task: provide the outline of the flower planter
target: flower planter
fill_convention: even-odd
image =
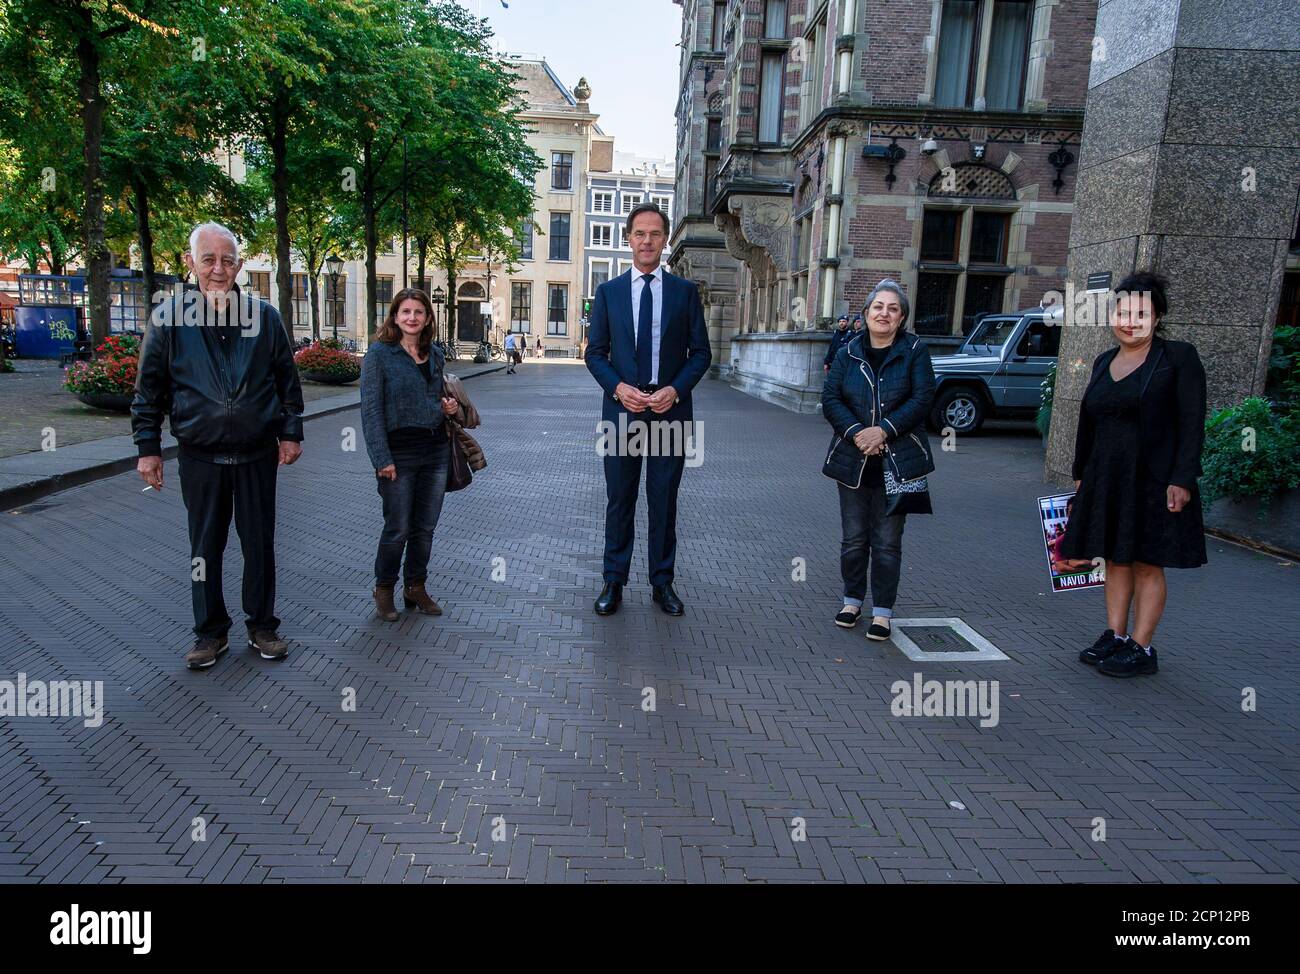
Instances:
[[[123,413],[129,412],[131,403],[134,398],[133,394],[85,393],[77,392],[73,394],[77,399],[88,406],[98,409]]]
[[[350,376],[304,369],[299,369],[301,379],[319,384],[332,385],[343,385],[357,381],[359,375]]]

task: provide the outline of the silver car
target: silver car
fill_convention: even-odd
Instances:
[[[1041,383],[1057,360],[1061,324],[1041,307],[1023,312],[986,315],[979,320],[971,334],[955,354],[936,356],[932,359],[937,383],[936,394],[929,422],[936,434],[949,427],[959,434],[975,432],[990,417],[1032,419],[1041,404]]]

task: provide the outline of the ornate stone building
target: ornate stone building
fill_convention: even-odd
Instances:
[[[979,314],[1036,306],[1045,292],[1062,289],[1096,8],[1094,0],[676,0],[683,7],[682,91],[678,109],[678,194],[670,266],[700,283],[706,296],[719,374],[740,388],[799,410],[817,409],[828,330],[836,315],[859,312],[872,286],[885,276],[900,280],[913,302],[913,325],[933,346],[957,345]]]

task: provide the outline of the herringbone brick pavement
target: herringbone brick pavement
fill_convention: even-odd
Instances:
[[[293,649],[285,663],[268,664],[237,645],[209,672],[189,673],[180,660],[190,641],[188,548],[174,462],[163,494],[143,494],[133,473],[72,490],[0,519],[0,678],[104,680],[108,714],[99,729],[75,719],[0,718],[0,882],[868,881],[873,882],[1292,882],[1300,877],[1296,567],[1212,541],[1208,568],[1170,575],[1170,612],[1158,640],[1163,670],[1155,679],[1108,681],[1074,659],[1102,626],[1100,593],[1049,594],[1035,519],[1043,453],[1034,435],[1009,430],[961,441],[933,478],[937,516],[908,521],[900,616],[962,618],[1011,657],[1004,662],[912,663],[897,649],[836,628],[839,524],[835,490],[818,472],[829,429],[820,417],[793,415],[708,381],[696,392],[706,463],[685,473],[679,521],[678,590],[689,606],[684,619],[668,619],[649,603],[641,512],[632,584],[620,614],[601,620],[589,608],[599,586],[604,488],[594,442],[599,395],[583,368],[556,364],[477,378],[469,387],[486,420],[480,432],[490,465],[467,492],[449,497],[436,538],[431,588],[447,614],[383,624],[369,614],[370,565],[382,518],[365,450],[344,451],[344,427],[360,428],[355,411],[311,422],[302,462],[280,473],[278,608]],[[890,684],[918,672],[927,678],[999,680],[1000,723],[983,729],[976,718],[892,717]],[[232,537],[225,587],[235,614],[241,561]],[[1256,690],[1257,710],[1242,712],[1245,687]],[[1106,841],[1093,841],[1095,818],[1105,819]],[[791,580],[801,557],[807,580]]]

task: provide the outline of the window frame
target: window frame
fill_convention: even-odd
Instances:
[[[591,212],[601,214],[614,214],[615,191],[610,189],[593,189]],[[603,208],[599,202],[602,197],[608,202],[608,208]]]
[[[552,150],[551,171],[551,187],[552,191],[573,192],[573,172],[574,152],[567,150]],[[560,173],[565,173],[565,185],[560,185],[558,181]],[[568,161],[559,161],[563,158]]]
[[[568,315],[569,310],[568,299],[568,283],[547,282],[548,291],[547,302],[546,333],[547,337],[567,337]],[[555,319],[552,314],[561,306],[564,314],[562,319]],[[553,301],[555,294],[561,294],[564,299],[562,305],[558,306]]]
[[[626,216],[637,206],[641,204],[645,196],[644,192],[638,191],[621,191],[620,202],[620,215]]]
[[[614,224],[609,222],[593,222],[590,226],[590,232],[588,246],[598,249],[614,249]],[[606,238],[603,242],[597,240],[597,231],[603,231]]]
[[[563,262],[572,261],[572,214],[567,211],[551,211],[550,218],[550,236],[548,250],[548,261]],[[555,256],[561,242],[563,242],[563,256]],[[563,233],[557,226],[557,219],[563,224]]]
[[[532,281],[511,281],[510,331],[527,334],[531,333]],[[524,300],[518,300],[522,293]]]

